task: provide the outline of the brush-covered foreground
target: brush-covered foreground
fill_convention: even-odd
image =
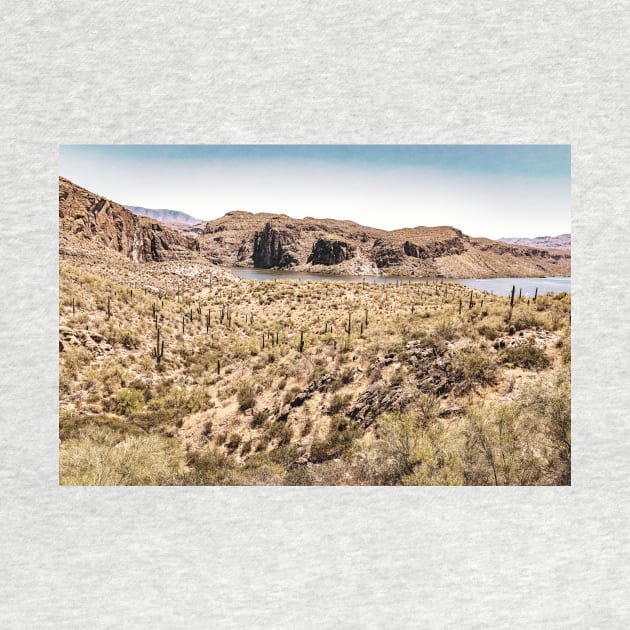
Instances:
[[[194,263],[96,264],[63,256],[60,268],[60,483],[71,485],[416,485],[462,485],[570,484],[570,294],[541,295],[534,301],[496,297],[452,283],[374,285],[338,282],[240,281],[218,267]]]

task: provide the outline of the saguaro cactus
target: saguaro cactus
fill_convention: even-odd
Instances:
[[[156,360],[157,364],[159,365],[163,356],[164,352],[164,341],[161,337],[161,333],[159,327],[157,330],[156,342],[156,346],[153,350],[153,355]]]
[[[507,320],[508,322],[512,320],[511,319],[513,311],[515,292],[515,287],[513,284],[513,286],[510,299],[510,308]]]

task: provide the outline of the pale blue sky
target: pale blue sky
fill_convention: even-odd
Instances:
[[[180,210],[204,220],[216,218],[231,210],[277,212],[298,218],[306,216],[343,219],[385,229],[420,226],[451,225],[473,236],[491,237],[553,235],[570,231],[570,145],[61,145],[60,150],[60,174],[90,190],[124,204]]]

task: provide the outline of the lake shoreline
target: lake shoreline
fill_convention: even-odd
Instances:
[[[516,294],[521,294],[525,297],[532,297],[536,294],[571,292],[571,276],[541,277],[461,278],[429,277],[425,278],[414,276],[358,276],[339,274],[328,274],[271,269],[257,269],[249,267],[225,267],[241,279],[260,282],[282,280],[309,282],[345,282],[349,283],[378,284],[454,283],[461,284],[470,288],[498,295],[509,295],[514,285]]]
[[[359,274],[343,273],[332,271],[309,271],[300,269],[266,268],[261,268],[249,266],[229,265],[219,265],[239,276],[239,272],[244,272],[265,273],[290,276],[291,275],[299,275],[328,278],[329,277],[365,280],[372,279],[407,280],[424,282],[437,280],[444,281],[453,281],[473,279],[480,280],[485,280],[500,279],[506,277],[498,275],[467,277],[458,277],[438,275],[432,276],[425,276],[390,274],[383,273],[379,275],[369,274]],[[558,278],[569,278],[572,276],[556,275],[539,276],[529,275],[521,276],[509,276],[514,278],[531,279],[543,279],[548,280]]]

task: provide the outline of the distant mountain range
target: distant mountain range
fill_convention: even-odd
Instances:
[[[570,275],[570,251],[531,247],[468,236],[454,227],[416,227],[388,231],[364,226],[350,221],[308,218],[296,220],[285,215],[234,211],[212,221],[195,223],[195,217],[171,210],[153,210],[151,217],[139,216],[125,207],[60,178],[59,187],[60,250],[67,255],[82,255],[90,251],[94,255],[122,255],[137,262],[205,260],[223,266],[288,269],[352,275],[387,275],[466,278],[558,276]],[[199,230],[194,238],[182,231]]]
[[[155,219],[169,226],[184,232],[191,233],[202,234],[205,222],[186,213],[180,211],[168,209],[151,209],[138,206],[134,206],[126,205],[125,208],[137,215]]]
[[[567,233],[556,236],[541,236],[533,238],[521,238],[517,237],[507,238],[500,238],[499,241],[511,244],[542,248],[551,249],[571,249],[571,235]]]

